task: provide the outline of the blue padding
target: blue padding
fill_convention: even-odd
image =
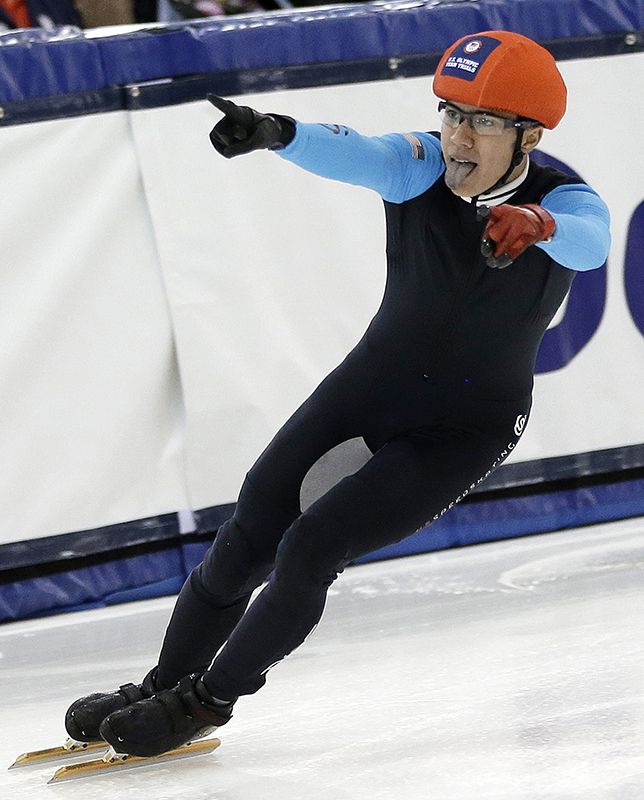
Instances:
[[[264,13],[153,26],[138,31],[88,39],[77,29],[14,31],[0,36],[0,102],[87,91],[185,75],[270,68],[284,66],[394,57],[408,54],[440,52],[463,34],[488,29],[514,30],[541,42],[644,29],[644,3],[625,0],[470,0],[416,3],[403,1],[364,3]]]
[[[244,70],[298,64],[308,64],[441,51],[465,33],[489,29],[513,30],[539,40],[566,38],[644,28],[644,5],[614,0],[485,0],[442,3],[411,3],[403,1],[388,3],[365,3],[211,19],[185,25],[174,25],[98,40],[108,82],[122,84],[195,73]]]
[[[185,578],[183,573],[154,583],[115,592],[107,596],[104,601],[104,605],[112,605],[170,595],[178,594],[184,582]]]
[[[182,545],[182,551],[186,572],[188,573],[202,562],[212,541],[212,540],[206,542],[193,542]],[[216,531],[212,531],[212,539],[214,538]]]
[[[49,32],[37,28],[0,34],[0,101],[4,102],[20,100],[33,97],[54,96],[100,88],[109,85],[101,61],[100,50],[96,42],[85,38],[80,30],[72,28]]]
[[[0,622],[83,608],[102,606],[117,592],[125,592],[160,583],[166,587],[168,581],[174,580],[173,590],[179,577],[184,578],[184,564],[179,548],[156,553],[111,561],[103,564],[13,583],[0,586]]]

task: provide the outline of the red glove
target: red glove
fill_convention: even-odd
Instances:
[[[555,230],[555,222],[552,216],[541,206],[533,204],[515,206],[506,204],[493,207],[482,206],[478,210],[477,219],[487,218],[488,220],[483,236],[481,251],[486,258],[488,266],[494,268],[505,268],[531,245],[551,238]]]

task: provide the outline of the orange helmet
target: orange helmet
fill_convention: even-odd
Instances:
[[[442,99],[513,114],[538,121],[547,128],[555,128],[566,111],[567,90],[554,58],[547,50],[532,40],[516,33],[504,31],[486,31],[461,38],[445,52],[437,68],[433,83],[434,93]]]

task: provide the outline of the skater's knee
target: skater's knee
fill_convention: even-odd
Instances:
[[[301,516],[285,535],[278,549],[275,565],[275,580],[295,593],[309,593],[327,589],[344,569],[348,562],[348,544],[331,531],[319,525],[319,521],[305,514]]]
[[[191,574],[191,585],[197,596],[213,605],[222,606],[231,605],[249,594],[264,581],[271,569],[273,559],[268,556],[262,558],[252,548],[244,532],[234,518],[220,527],[213,544],[207,552],[202,563]]]
[[[241,488],[235,511],[235,518],[243,529],[251,532],[256,530],[261,531],[262,538],[273,539],[282,535],[300,513],[299,502],[299,485],[286,485],[279,488],[269,485],[258,462],[248,473]]]

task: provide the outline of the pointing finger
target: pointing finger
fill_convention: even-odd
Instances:
[[[231,101],[219,96],[212,94],[207,94],[207,100],[213,105],[225,114],[229,115],[232,111],[238,108],[236,104]]]

